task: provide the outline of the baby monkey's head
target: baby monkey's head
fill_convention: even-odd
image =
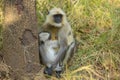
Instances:
[[[43,43],[46,41],[51,39],[51,34],[48,32],[40,32],[39,34],[40,42]]]

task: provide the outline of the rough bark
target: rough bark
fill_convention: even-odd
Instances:
[[[38,45],[37,36],[37,24],[35,10],[35,0],[5,0],[4,15],[5,16],[3,30],[3,48],[0,52],[2,55],[4,59],[6,64],[10,66],[15,72],[16,70],[19,75],[23,73],[23,74],[28,73],[35,73],[40,70],[39,63]]]

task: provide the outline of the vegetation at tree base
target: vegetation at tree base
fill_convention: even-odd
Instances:
[[[65,71],[67,72],[63,74],[63,80],[79,80],[83,79],[88,80],[100,80],[98,79],[107,80],[119,80],[120,78],[120,67],[119,69],[120,63],[120,0],[53,0],[55,1],[49,0],[37,0],[37,10],[38,22],[40,26],[44,21],[47,14],[47,11],[54,7],[59,7],[63,9],[66,13],[69,21],[72,27],[77,40],[79,43],[78,51],[75,54],[70,63],[71,66]]]

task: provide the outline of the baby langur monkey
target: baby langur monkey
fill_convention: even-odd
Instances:
[[[48,32],[42,32],[39,34],[40,46],[41,44],[40,49],[41,53],[41,57],[43,61],[43,63],[46,67],[44,71],[45,74],[52,75],[53,69],[52,70],[52,65],[56,58],[56,51],[57,53],[56,49],[59,48],[58,41],[56,40],[51,40],[51,34]],[[62,67],[58,64],[54,70],[57,71],[61,71]]]

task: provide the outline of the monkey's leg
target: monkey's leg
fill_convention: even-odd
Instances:
[[[61,78],[61,75],[62,71],[56,71],[56,76],[57,78]]]
[[[68,49],[67,49],[65,57],[63,61],[63,64],[66,65],[67,63],[73,55],[74,54],[76,50],[75,51],[76,47],[76,43],[74,42],[72,42],[71,45],[69,45]]]
[[[59,78],[61,78],[61,73],[63,72],[63,68],[61,64],[59,63],[58,63],[55,69],[56,73],[56,77]]]
[[[64,70],[63,71],[64,67],[64,64],[65,66],[73,53],[74,53],[75,49],[75,42],[71,43],[71,44],[68,48],[65,56],[63,61],[56,66],[56,76],[57,78],[61,78],[61,74]]]

